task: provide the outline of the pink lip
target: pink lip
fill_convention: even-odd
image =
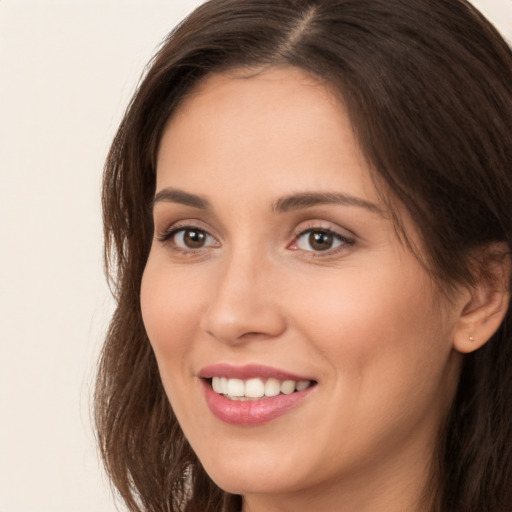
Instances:
[[[231,400],[213,391],[210,382],[206,380],[212,377],[221,377],[246,379],[259,377],[264,378],[275,378],[279,380],[293,380],[297,381],[312,380],[306,377],[295,375],[278,369],[256,365],[248,365],[240,367],[236,367],[226,364],[219,364],[203,368],[199,373],[207,405],[215,416],[222,421],[229,424],[241,426],[256,426],[270,421],[286,413],[301,403],[315,386],[311,386],[302,391],[297,391],[288,395],[281,394],[277,396],[247,401]]]
[[[223,377],[232,378],[236,378],[244,380],[252,378],[274,378],[280,380],[291,380],[298,381],[315,380],[307,376],[301,376],[279,369],[266,366],[253,364],[241,366],[235,366],[225,363],[208,366],[200,370],[198,376],[202,378]]]

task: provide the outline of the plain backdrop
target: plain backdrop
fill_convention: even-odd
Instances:
[[[90,400],[95,363],[113,305],[103,276],[100,189],[103,162],[118,123],[147,61],[169,30],[201,1],[194,0],[0,0],[0,512],[114,512],[115,504],[98,460],[90,416]],[[510,41],[512,37],[512,0],[473,0]]]

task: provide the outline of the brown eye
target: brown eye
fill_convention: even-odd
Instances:
[[[191,227],[189,228],[184,228],[178,229],[172,232],[167,236],[167,240],[171,241],[173,245],[180,249],[187,250],[195,250],[218,245],[215,239],[205,231],[201,229]]]
[[[320,229],[310,229],[303,232],[298,236],[295,243],[297,249],[308,252],[326,252],[334,250],[345,245],[350,245],[353,243],[342,235],[327,229]]]
[[[332,233],[319,231],[313,231],[309,233],[308,241],[311,248],[316,251],[324,251],[332,248],[334,242],[334,238]]]
[[[183,243],[186,247],[190,248],[195,249],[203,247],[206,241],[206,235],[203,231],[195,230],[184,230],[182,237]]]

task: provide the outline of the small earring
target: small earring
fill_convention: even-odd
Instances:
[[[469,340],[472,344],[474,341],[474,340],[473,336],[469,336]]]

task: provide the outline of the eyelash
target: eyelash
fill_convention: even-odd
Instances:
[[[193,256],[198,254],[202,250],[209,247],[201,247],[196,249],[192,248],[179,247],[173,239],[177,234],[181,233],[185,234],[187,231],[199,233],[214,240],[216,239],[203,228],[193,225],[186,225],[175,225],[157,237],[158,241],[170,247],[172,251],[184,256]],[[217,241],[217,247],[220,245]]]
[[[304,229],[298,230],[293,236],[293,241],[286,246],[290,250],[296,251],[298,250],[308,254],[308,257],[319,258],[333,256],[347,249],[355,244],[355,240],[345,236],[338,232],[330,228],[320,226],[316,223]],[[203,250],[213,246],[204,246],[197,248],[185,248],[177,245],[173,238],[180,233],[184,234],[188,231],[199,233],[215,241],[214,247],[219,247],[220,245],[212,235],[206,230],[198,226],[186,224],[188,225],[175,225],[164,232],[157,237],[158,241],[169,246],[172,251],[181,255],[188,256],[198,256]],[[340,244],[337,247],[324,250],[312,250],[300,249],[298,245],[301,238],[313,233],[317,233],[330,236]]]
[[[345,251],[355,244],[355,240],[344,235],[330,228],[319,226],[317,223],[309,227],[300,229],[294,236],[293,241],[287,246],[291,250],[301,250],[298,246],[300,239],[314,233],[331,236],[336,241],[340,243],[337,247],[331,248],[324,250],[308,250],[302,249],[303,252],[308,252],[310,257],[321,258],[331,257],[336,255],[341,252]]]

